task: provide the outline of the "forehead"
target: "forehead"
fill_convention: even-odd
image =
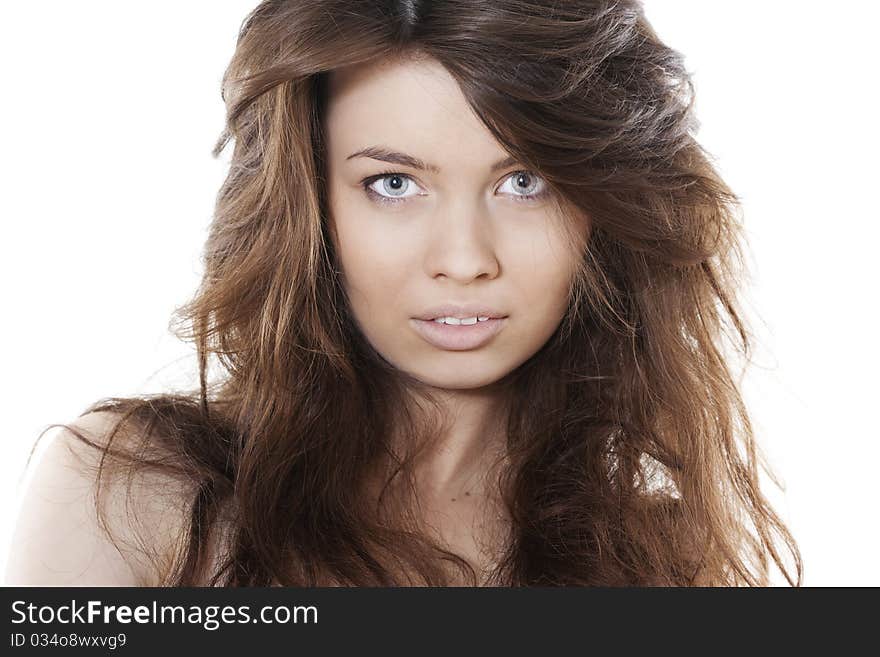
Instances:
[[[418,58],[408,57],[396,59],[383,59],[361,64],[339,68],[330,72],[328,78],[329,102],[337,111],[341,108],[347,109],[361,101],[368,100],[381,104],[386,95],[404,94],[408,96],[426,94],[439,97],[460,95],[456,82],[439,62],[430,58]],[[417,102],[425,99],[411,98]]]
[[[469,106],[456,81],[440,63],[430,58],[385,60],[337,69],[328,75],[328,93],[325,119],[331,153],[344,158],[352,152],[368,146],[380,145],[406,152],[442,165],[441,160],[460,166],[469,162],[485,163],[497,161],[505,152]]]

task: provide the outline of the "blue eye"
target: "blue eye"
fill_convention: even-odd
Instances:
[[[362,184],[369,197],[383,203],[397,203],[417,195],[404,196],[404,193],[410,188],[416,185],[409,176],[395,172],[384,172],[384,173],[372,176],[364,180]],[[381,182],[380,188],[382,192],[377,191],[373,186],[376,182]]]
[[[530,172],[520,171],[512,174],[505,179],[505,183],[512,180],[514,193],[510,194],[518,201],[526,200],[526,201],[540,198],[547,194],[547,184],[539,177]],[[541,191],[535,192],[536,188]]]
[[[361,183],[368,197],[377,202],[385,204],[398,204],[421,194],[417,192],[407,195],[405,194],[412,187],[418,188],[414,181],[409,175],[393,171],[387,171],[366,178]],[[545,180],[529,171],[518,171],[507,176],[500,189],[504,187],[507,181],[513,181],[512,192],[507,194],[516,202],[526,202],[538,200],[548,195],[548,190]],[[373,187],[375,182],[380,182],[379,190]]]

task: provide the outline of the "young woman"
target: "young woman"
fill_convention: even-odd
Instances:
[[[693,87],[681,55],[658,40],[636,1],[468,2],[263,1],[246,19],[222,88],[229,116],[215,155],[232,139],[234,152],[205,250],[203,284],[178,315],[180,337],[196,342],[201,386],[192,393],[102,399],[58,435],[39,464],[22,515],[9,566],[12,582],[171,585],[766,585],[772,559],[794,586],[802,581],[799,548],[760,490],[758,451],[725,347],[749,356],[750,336],[735,303],[742,253],[737,201],[694,138]],[[781,556],[779,538],[793,557],[793,568]]]

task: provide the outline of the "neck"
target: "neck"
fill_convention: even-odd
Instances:
[[[434,394],[441,405],[443,417],[437,426],[443,427],[433,443],[428,444],[418,461],[416,476],[423,493],[432,499],[456,499],[467,494],[484,496],[491,483],[488,476],[493,466],[504,453],[506,448],[505,407],[497,392],[485,389],[473,390],[442,390]]]

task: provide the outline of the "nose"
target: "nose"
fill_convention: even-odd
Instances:
[[[433,278],[446,278],[465,284],[479,277],[496,278],[500,270],[500,265],[491,226],[486,212],[480,209],[478,204],[460,201],[450,203],[439,211],[437,221],[430,221],[433,231],[429,239],[426,260],[427,273]]]

